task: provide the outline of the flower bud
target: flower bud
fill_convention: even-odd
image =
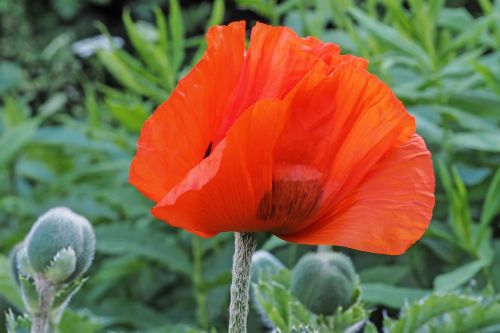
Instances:
[[[34,272],[29,261],[26,247],[24,243],[22,243],[18,250],[16,254],[17,263],[17,267],[18,273],[31,280],[34,276]]]
[[[93,259],[95,248],[95,236],[91,225],[85,218],[64,207],[59,207],[50,210],[40,217],[34,225],[29,233],[25,242],[29,264],[35,273],[56,284],[63,283],[68,283],[80,277],[89,267]]]
[[[254,287],[262,279],[272,279],[271,275],[273,275],[285,268],[282,262],[271,253],[264,250],[259,250],[254,253],[252,257],[252,266],[254,271],[250,278]],[[257,298],[254,288],[250,289],[250,294],[254,308],[264,326],[268,328],[273,328],[274,326],[272,321]]]
[[[357,278],[351,260],[344,254],[332,252],[317,253],[308,254],[301,258],[295,267],[292,272],[291,291],[304,306],[315,314],[332,315],[340,307],[346,309],[352,305],[356,299]]]
[[[252,282],[257,282],[260,276],[264,273],[274,273],[280,270],[286,268],[274,255],[267,251],[263,250],[259,250],[254,253],[252,257],[252,267],[254,268],[254,272],[251,277]]]
[[[20,274],[18,266],[18,261],[17,256],[23,245],[24,244],[20,243],[15,246],[11,251],[9,255],[9,260],[10,270],[13,277],[18,285],[19,285],[19,274]]]

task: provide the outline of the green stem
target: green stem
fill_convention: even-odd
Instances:
[[[235,250],[233,258],[232,283],[230,291],[231,295],[229,314],[229,333],[247,333],[247,320],[249,305],[249,287],[251,263],[252,258],[256,245],[256,237],[255,233],[244,233],[235,232]]]
[[[39,277],[35,277],[35,283],[36,287],[39,297],[39,305],[40,307],[38,312],[32,316],[32,322],[31,333],[53,333],[50,317],[50,313],[54,299],[54,287],[51,282]]]
[[[202,289],[201,285],[203,280],[202,261],[202,255],[201,251],[199,238],[193,235],[192,240],[193,269],[193,280],[195,287],[197,307],[197,312],[198,322],[201,327],[208,330],[208,319],[206,309],[206,293]]]

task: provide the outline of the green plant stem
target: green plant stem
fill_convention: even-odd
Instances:
[[[35,277],[35,283],[36,287],[39,297],[39,305],[40,307],[38,312],[32,316],[32,322],[31,333],[53,333],[50,317],[50,313],[54,299],[54,287],[51,282],[39,277]]]
[[[256,245],[256,237],[255,233],[244,233],[235,232],[235,250],[233,258],[232,281],[230,292],[231,296],[229,314],[229,333],[247,333],[247,320],[249,304],[249,287],[251,263],[252,258]]]
[[[203,280],[202,261],[202,257],[199,238],[193,235],[192,240],[193,269],[193,282],[195,286],[196,299],[197,305],[197,316],[199,325],[204,329],[208,329],[208,322],[206,308],[206,294],[201,285]]]

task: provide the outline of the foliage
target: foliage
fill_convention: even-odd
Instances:
[[[389,332],[415,325],[431,332],[466,331],[482,325],[497,331],[498,303],[490,296],[500,292],[500,241],[499,237],[500,163],[500,1],[334,0],[238,0],[236,5],[221,0],[190,7],[186,1],[130,1],[125,9],[121,3],[98,0],[56,0],[36,2],[0,0],[0,229],[0,313],[12,306],[9,322],[22,328],[24,319],[17,319],[23,302],[13,290],[15,283],[9,273],[7,253],[24,237],[35,217],[51,206],[64,205],[88,217],[97,233],[97,255],[90,277],[72,303],[73,311],[67,312],[62,322],[83,332],[203,332],[215,328],[224,333],[233,242],[229,233],[205,241],[179,232],[150,218],[149,203],[127,184],[128,168],[142,123],[159,103],[166,99],[178,81],[200,57],[205,47],[202,35],[208,26],[235,19],[260,20],[287,25],[302,35],[310,35],[339,44],[345,53],[353,53],[370,59],[370,69],[391,86],[417,120],[418,130],[433,152],[437,179],[437,206],[427,235],[403,257],[386,257],[348,251],[360,277],[362,294],[357,305],[333,318],[344,319],[343,325],[365,322],[364,332],[376,332],[375,326],[365,321],[371,315],[403,308],[400,320],[386,318],[385,325]],[[319,319],[304,311],[288,292],[284,270],[279,277],[258,282],[258,292],[267,308],[266,314],[284,330],[320,329]],[[99,50],[95,57],[80,58],[72,52],[72,42],[98,34],[123,37],[126,46]],[[286,244],[263,234],[258,243],[291,268],[309,248]],[[253,313],[250,320],[251,332],[264,332],[259,316]],[[94,20],[105,21],[95,29]]]
[[[428,332],[494,332],[500,328],[500,302],[493,300],[479,299],[471,296],[452,294],[434,294],[415,303],[407,306],[403,308],[400,318],[397,320],[386,319],[386,324],[390,333],[403,333],[423,331]]]
[[[299,332],[345,332],[349,327],[356,326],[363,326],[368,317],[368,312],[359,301],[347,309],[338,308],[334,314],[329,316],[317,315],[306,309],[290,291],[291,275],[290,270],[284,269],[277,272],[264,272],[260,275],[257,283],[253,285],[254,298],[255,306],[260,313],[261,319],[278,332],[291,332],[295,330]],[[308,328],[303,327],[302,330],[297,329],[307,323]]]

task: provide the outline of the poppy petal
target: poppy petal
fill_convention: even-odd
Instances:
[[[340,51],[339,47],[331,43],[323,43],[316,39],[310,37],[306,38],[301,38],[289,28],[283,27],[273,27],[265,24],[257,23],[251,33],[249,48],[245,57],[243,68],[237,89],[232,97],[231,104],[225,113],[224,119],[217,132],[215,143],[219,142],[224,138],[225,134],[242,112],[259,100],[266,99],[281,99],[307,74],[316,66],[328,70],[328,62],[339,56]]]
[[[210,156],[202,161],[188,173],[186,177],[163,198],[152,210],[154,216],[172,225],[189,231],[208,236],[225,231],[262,231],[267,227],[260,224],[256,214],[258,203],[271,186],[273,166],[272,154],[277,135],[280,131],[284,111],[282,101],[270,100],[260,101],[251,108],[243,113],[229,131],[225,139],[218,144]]]
[[[334,110],[331,121],[329,140],[330,148],[328,152],[332,157],[328,164],[331,165],[330,173],[328,182],[325,186],[324,200],[334,205],[359,184],[375,163],[390,150],[408,141],[415,132],[415,120],[407,111],[388,86],[371,73],[349,64],[345,64],[339,67],[333,74],[336,84],[331,97]]]
[[[421,137],[414,133],[411,139],[379,160],[360,185],[340,202],[335,210],[328,216],[307,228],[292,234],[277,235],[285,240],[305,244],[318,244],[343,246],[363,251],[385,254],[395,255],[403,253],[406,249],[422,236],[430,221],[435,199],[433,195],[435,183],[430,153]]]
[[[156,202],[162,199],[168,191],[180,181],[186,174],[190,170],[203,159],[210,147],[210,141],[230,97],[239,78],[244,57],[245,29],[245,22],[236,22],[226,26],[216,26],[211,28],[207,34],[207,50],[199,63],[180,82],[167,101],[163,103],[145,123],[137,144],[138,150],[131,166],[129,180],[135,186],[146,196]]]
[[[330,206],[341,200],[343,195],[348,194],[360,182],[375,163],[390,150],[407,141],[415,131],[415,120],[404,108],[402,104],[384,83],[368,72],[352,63],[346,62],[338,67],[330,76],[316,72],[311,73],[286,97],[288,116],[284,129],[277,143],[275,159],[280,162],[309,165],[321,171],[327,179],[324,186],[323,201]]]

